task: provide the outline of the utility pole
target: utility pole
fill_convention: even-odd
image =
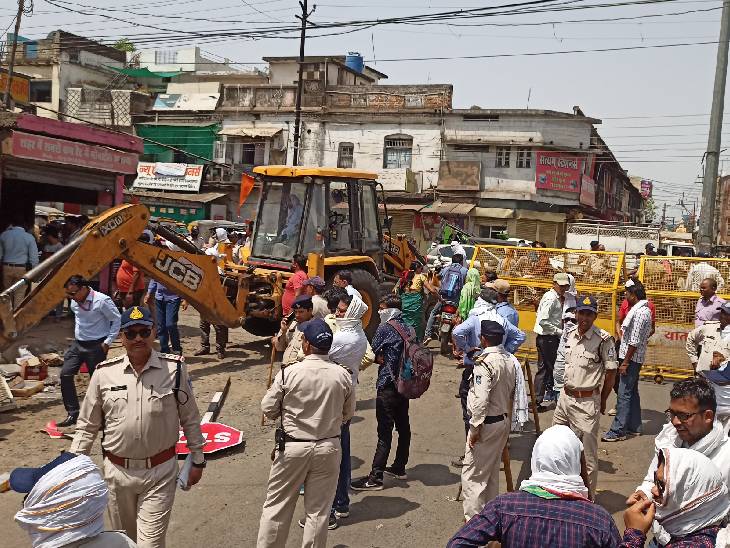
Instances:
[[[668,203],[664,202],[663,207],[662,217],[661,224],[661,228],[664,229],[666,225],[665,226],[666,216],[666,212],[667,204]]]
[[[303,88],[303,69],[305,49],[306,31],[309,16],[316,10],[316,4],[309,12],[307,0],[300,0],[299,4],[302,10],[301,16],[296,16],[301,22],[300,46],[298,72],[298,80],[296,100],[294,130],[293,165],[299,165],[300,137],[301,115],[301,108]]]
[[[715,241],[714,235],[716,191],[720,150],[728,59],[728,44],[730,40],[730,0],[724,0],[722,12],[720,34],[718,46],[709,134],[703,183],[702,204],[702,212],[698,241],[698,246],[701,251],[709,252]]]
[[[3,103],[6,109],[10,110],[11,102],[11,87],[18,41],[18,36],[20,28],[21,20],[24,9],[24,0],[18,0],[18,11],[16,17],[13,41],[8,66],[7,81]]]

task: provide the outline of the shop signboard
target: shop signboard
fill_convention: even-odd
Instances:
[[[536,188],[540,190],[546,190],[566,192],[579,193],[584,159],[580,157],[564,153],[537,150],[536,153]]]
[[[581,204],[586,206],[596,208],[595,195],[595,183],[593,179],[585,175],[582,175],[580,194],[579,200]]]
[[[203,172],[203,166],[191,164],[152,163],[146,162],[139,162],[137,169],[138,176],[133,185],[133,189],[145,189],[169,191],[181,191],[198,192],[200,188]]]
[[[12,100],[19,103],[30,103],[30,78],[16,74],[12,76],[10,92]],[[0,96],[3,96],[7,88],[8,76],[8,72],[4,69],[0,69]]]

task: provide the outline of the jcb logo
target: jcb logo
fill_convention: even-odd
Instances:
[[[183,258],[178,259],[161,251],[158,255],[154,264],[155,268],[161,272],[166,274],[171,278],[181,283],[186,287],[193,291],[197,291],[203,279],[203,272],[195,265]]]
[[[105,236],[123,224],[125,220],[123,215],[120,214],[113,217],[98,228],[102,236]]]

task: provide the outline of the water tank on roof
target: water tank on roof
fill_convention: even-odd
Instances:
[[[348,52],[348,53],[345,59],[345,65],[349,68],[359,73],[362,73],[364,69],[364,60],[362,55],[358,52]]]

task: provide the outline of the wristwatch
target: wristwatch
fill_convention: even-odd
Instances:
[[[202,469],[206,468],[207,464],[207,461],[205,460],[204,459],[202,463],[197,463],[193,462],[192,465],[193,467]]]

